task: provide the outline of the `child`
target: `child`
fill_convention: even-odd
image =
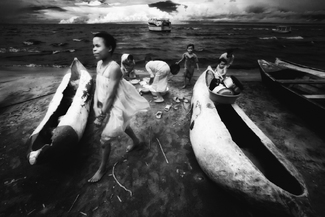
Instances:
[[[133,56],[129,54],[123,54],[121,57],[121,70],[123,74],[123,77],[127,80],[129,80],[133,78],[136,78],[136,75],[134,71],[135,63]]]
[[[194,46],[193,44],[189,44],[188,46],[187,44],[187,52],[185,52],[182,56],[181,60],[175,63],[177,64],[181,63],[185,58],[184,69],[184,86],[181,88],[185,88],[190,83],[194,73],[195,67],[196,66],[198,71],[199,71],[198,58],[196,54],[192,52],[194,51]],[[188,78],[188,83],[187,81]]]
[[[148,54],[145,58],[145,67],[149,74],[150,74],[150,78],[149,85],[151,85],[150,91],[155,96],[153,101],[157,103],[164,102],[164,100],[162,96],[165,95],[168,90],[168,77],[171,72],[174,75],[178,73],[179,69],[178,65],[173,65],[170,67],[166,62],[158,60],[152,60],[152,59]]]
[[[232,63],[233,63],[234,59],[233,51],[232,49],[228,49],[227,52],[222,54],[219,58],[219,60],[222,59],[226,59],[227,63],[226,67],[229,68]]]
[[[132,139],[133,143],[127,147],[126,151],[129,152],[140,145],[140,141],[134,133],[130,126],[130,119],[138,112],[149,108],[149,104],[146,99],[139,95],[134,86],[122,78],[122,73],[120,67],[116,62],[111,59],[116,46],[115,38],[106,32],[100,32],[95,34],[93,40],[93,53],[98,62],[97,66],[96,87],[94,97],[94,103],[93,107],[96,118],[94,124],[100,127],[101,133],[100,141],[101,153],[101,161],[98,170],[87,182],[96,182],[101,179],[105,172],[107,163],[111,148],[111,143],[120,135],[124,132],[128,134]]]
[[[241,83],[238,79],[233,76],[226,76],[227,68],[227,60],[223,58],[222,58],[218,60],[218,65],[216,68],[213,72],[213,78],[210,83],[209,87],[212,92],[217,93],[219,90],[228,88],[227,89],[227,91],[223,93],[225,94],[231,95],[234,94],[239,94],[243,88],[242,84]]]
[[[227,66],[227,60],[223,58],[221,58],[220,60],[219,58],[218,64],[216,68],[213,72],[214,78],[211,82],[210,85],[210,90],[212,90],[221,83],[223,79],[226,74],[227,69],[226,64]]]
[[[223,58],[221,58],[220,60],[219,58],[218,64],[214,71],[214,74],[217,79],[218,77],[221,78],[225,76],[227,71],[227,60]]]

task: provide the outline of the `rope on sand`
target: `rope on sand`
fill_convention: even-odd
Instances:
[[[112,170],[112,174],[114,179],[118,184],[118,185],[124,189],[125,191],[129,192],[131,197],[132,197],[132,191],[131,191],[121,184],[117,179],[114,173],[114,171],[115,167],[118,162],[116,162],[113,167]]]
[[[158,138],[156,138],[160,147],[161,150],[164,156],[167,163],[169,163],[165,154],[163,150],[160,142]]]
[[[0,108],[1,109],[13,106],[19,104],[29,101],[40,98],[50,95],[54,94],[56,92],[51,92],[49,93],[44,95],[29,99],[25,100],[26,101],[19,102],[12,104],[1,107]]]

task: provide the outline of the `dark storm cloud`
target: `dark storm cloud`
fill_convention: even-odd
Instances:
[[[247,7],[245,11],[248,13],[260,14],[265,12],[266,10],[265,6],[251,6]]]
[[[171,1],[161,1],[159,2],[148,4],[149,7],[155,7],[161,10],[162,11],[168,12],[168,13],[176,11],[177,8],[180,4],[175,3]]]
[[[297,22],[310,22],[318,21],[325,22],[325,5],[324,0],[230,0],[147,0],[137,0],[135,1],[123,0],[22,0],[0,0],[0,23],[70,23],[83,22],[90,23],[134,21],[146,21],[148,17],[157,16],[166,17],[175,21],[198,20],[210,19],[215,20],[239,21],[274,22],[288,21]]]
[[[306,20],[319,21],[325,21],[325,13],[317,12],[310,13],[312,12],[310,12],[308,13],[309,12],[302,14],[301,17]]]
[[[44,10],[48,10],[57,11],[63,12],[66,11],[66,10],[60,7],[54,6],[44,6],[41,5],[37,6],[32,6],[24,8],[23,8],[19,11],[26,12],[40,12]]]

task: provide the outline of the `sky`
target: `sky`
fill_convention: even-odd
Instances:
[[[325,0],[171,0],[173,1],[158,0],[90,0],[0,0],[0,23],[56,23],[60,24],[81,23],[90,24],[97,23],[136,22],[145,23],[150,18],[166,18],[170,19],[172,23],[179,23],[191,21],[223,21],[246,22],[265,22],[288,23],[288,22],[325,23]]]

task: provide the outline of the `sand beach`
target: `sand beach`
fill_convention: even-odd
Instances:
[[[70,154],[68,159],[59,159],[52,165],[42,165],[30,166],[26,157],[27,148],[25,142],[44,116],[55,91],[66,71],[64,68],[40,67],[33,68],[25,67],[1,67],[0,72],[0,167],[1,171],[0,186],[0,216],[147,216],[245,216],[273,216],[257,207],[252,207],[220,188],[205,175],[196,161],[189,138],[190,104],[183,101],[176,103],[171,99],[175,96],[182,98],[191,99],[193,85],[185,89],[180,89],[182,82],[181,73],[171,79],[169,92],[165,98],[165,102],[158,104],[154,103],[150,94],[142,95],[150,102],[151,110],[137,115],[131,122],[131,126],[146,144],[142,149],[126,154],[125,149],[131,141],[125,134],[119,137],[117,143],[113,144],[108,171],[100,182],[93,184],[86,183],[97,168],[99,160],[99,133],[93,123],[95,117],[91,111],[83,138],[74,152]],[[325,216],[325,208],[322,203],[325,199],[325,136],[277,99],[261,82],[258,69],[230,69],[228,74],[236,76],[243,83],[245,88],[237,103],[253,121],[274,143],[277,147],[298,170],[303,176],[309,192],[310,203],[317,216]],[[155,117],[156,111],[163,111],[161,120]],[[174,104],[167,113],[163,108],[168,104]],[[95,76],[95,68],[90,68],[90,72]],[[166,158],[159,146],[160,142]],[[195,73],[194,80],[200,75]],[[144,68],[138,68],[140,73]]]

